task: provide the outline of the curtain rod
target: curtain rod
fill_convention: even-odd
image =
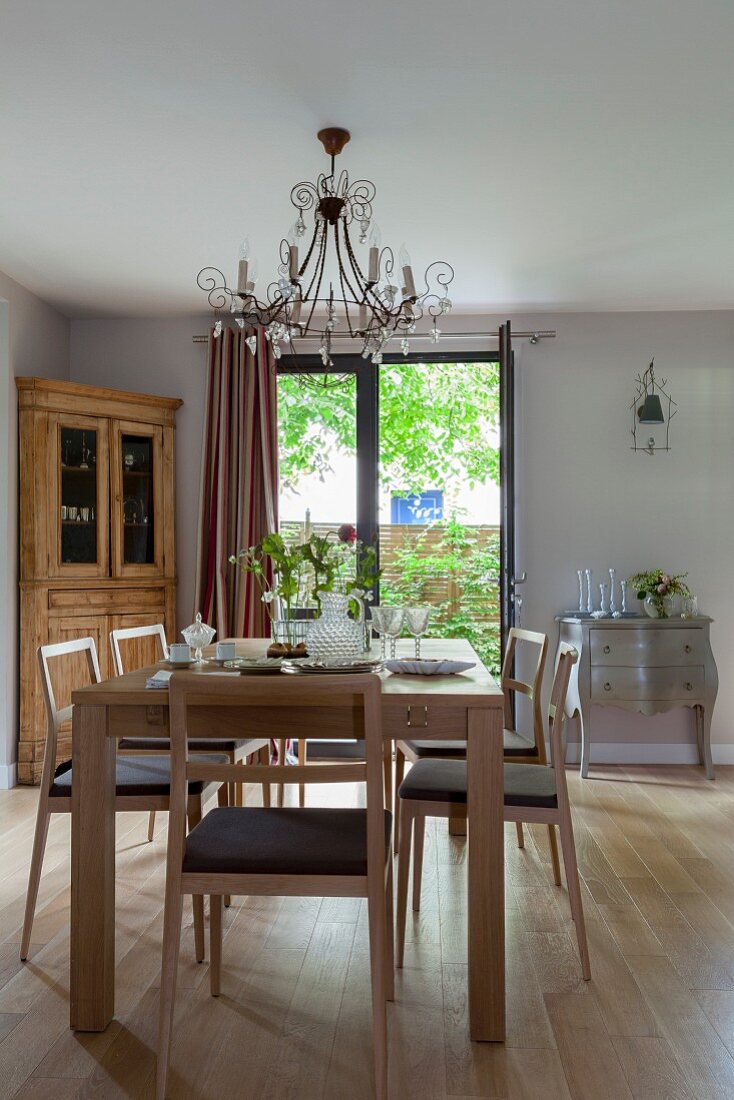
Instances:
[[[500,333],[496,332],[442,332],[442,341],[457,339],[472,339],[476,340],[487,339],[497,339]],[[526,331],[512,332],[512,339],[528,338],[533,345],[544,339],[551,339],[556,337],[556,330],[536,330],[534,331]],[[431,333],[414,333],[409,337],[410,341],[431,339]],[[192,339],[194,343],[208,343],[208,334],[203,335],[194,335]],[[312,334],[294,338],[298,340],[320,340],[323,336],[316,334]],[[354,339],[347,333],[338,334],[334,333],[332,339]],[[394,336],[390,339],[402,339],[402,336]]]

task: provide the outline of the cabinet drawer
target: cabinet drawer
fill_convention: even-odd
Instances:
[[[703,666],[660,668],[649,667],[629,668],[596,666],[591,668],[591,700],[610,703],[616,700],[682,700],[700,698],[703,694],[705,678]]]
[[[400,739],[426,739],[430,738],[466,740],[467,736],[467,710],[463,707],[447,707],[431,705],[429,701],[426,705],[402,704],[397,706],[383,707],[383,732],[385,736]]]
[[[129,589],[125,588],[74,589],[50,590],[48,596],[50,610],[80,614],[89,609],[102,612],[154,610],[163,610],[165,601],[164,588]]]
[[[705,658],[705,643],[704,630],[693,628],[662,628],[658,629],[650,628],[635,629],[593,628],[590,632],[590,656],[592,665],[644,667],[694,665],[702,663]]]

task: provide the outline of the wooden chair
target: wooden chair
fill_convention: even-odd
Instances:
[[[318,761],[339,762],[346,758],[352,758],[356,757],[364,759],[364,746],[357,743],[343,742],[341,749],[335,749],[333,755],[329,753],[327,743],[323,742],[318,738],[308,739],[300,737],[297,746],[298,764],[304,766],[308,763],[309,753],[315,749]],[[393,806],[392,773],[392,747],[390,741],[385,741],[383,748],[383,766],[387,805]],[[305,783],[300,783],[299,788],[299,803],[301,807],[305,806]],[[283,806],[282,789],[279,793],[279,805]],[[285,757],[285,742],[279,750]]]
[[[508,634],[508,640],[501,672],[501,685],[504,695],[505,716],[504,747],[505,760],[518,763],[547,763],[541,705],[541,690],[549,640],[545,634],[512,627]],[[397,791],[403,779],[406,759],[413,763],[425,758],[466,759],[466,740],[416,741],[398,741],[396,746],[395,783],[396,798],[395,803],[396,836],[395,845],[399,849],[400,816],[398,812]],[[532,739],[515,728],[513,694],[522,694],[533,702],[533,734]],[[532,674],[528,682],[518,679],[513,675],[518,643],[537,649]],[[549,828],[550,849],[555,883],[560,886],[560,866],[554,828]],[[518,845],[524,847],[522,823],[517,822]]]
[[[381,1100],[387,1097],[387,1053],[386,1000],[393,998],[392,883],[391,813],[384,808],[383,758],[380,683],[377,676],[291,677],[230,679],[175,673],[170,683],[172,790],[165,901],[156,1098],[163,1100],[166,1094],[180,936],[182,895],[202,892],[210,896],[211,936],[211,993],[216,997],[220,989],[222,895],[332,896],[368,897],[376,1095]],[[217,708],[222,708],[225,723],[234,719],[272,731],[274,736],[297,729],[302,712],[312,710],[324,737],[364,739],[366,761],[335,764],[274,766],[246,765],[245,780],[294,783],[357,782],[366,783],[366,809],[231,807],[206,814],[198,828],[184,837],[185,783],[207,779],[231,780],[232,765],[214,767],[188,755],[187,739],[218,727]]]
[[[120,676],[150,663],[149,654],[139,649],[135,652],[136,659],[132,663],[123,659],[120,643],[154,639],[157,643],[158,659],[168,659],[168,652],[164,624],[154,624],[112,630],[109,634],[115,675]],[[190,746],[192,752],[215,752],[225,754],[232,763],[243,760],[253,753],[260,753],[269,761],[269,740],[231,740],[225,739],[208,744],[204,741]],[[159,755],[170,751],[170,743],[167,738],[153,739],[124,738],[119,747],[120,754],[136,753]],[[241,805],[243,800],[243,787],[241,783],[231,785],[229,791],[229,802]],[[151,810],[149,818],[148,840],[152,842],[155,826],[155,810]],[[269,806],[270,798],[270,788],[263,785],[263,803]]]
[[[56,644],[38,647],[38,659],[47,719],[47,732],[22,936],[20,958],[25,961],[28,954],[50,817],[53,813],[71,813],[72,768],[70,760],[56,766],[58,736],[60,727],[71,718],[72,706],[57,708],[48,662],[60,658],[73,658],[73,654],[84,654],[88,673],[84,682],[72,685],[79,688],[86,683],[99,683],[101,679],[94,639],[88,637]],[[118,759],[116,811],[168,810],[170,794],[170,758],[162,756],[129,755]],[[199,780],[190,785],[185,805],[185,815],[190,829],[201,820],[204,792],[211,781]],[[203,896],[194,897],[194,918],[196,953],[199,962],[204,958]],[[210,765],[228,762],[223,754],[211,753],[205,758]],[[220,802],[226,804],[228,792],[220,787]]]
[[[504,768],[505,821],[542,823],[559,828],[571,910],[575,924],[584,980],[590,980],[590,967],[565,770],[562,739],[565,701],[571,669],[578,659],[577,650],[564,643],[559,648],[549,711],[551,765],[543,767],[533,763],[505,763]],[[399,790],[400,836],[397,900],[398,944],[398,966],[402,966],[404,948],[411,838],[415,831],[414,851],[413,910],[419,910],[420,902],[423,841],[426,817],[446,817],[467,811],[467,764],[465,759],[434,759],[420,760],[410,769]]]

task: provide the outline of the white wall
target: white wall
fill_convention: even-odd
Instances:
[[[734,467],[734,312],[645,313],[513,315],[514,330],[557,329],[557,337],[534,346],[518,340],[518,568],[529,573],[524,590],[523,623],[557,636],[554,614],[577,601],[576,568],[590,566],[598,578],[611,564],[620,578],[657,565],[675,572],[687,570],[702,611],[713,615],[712,640],[721,682],[714,723],[715,758],[734,760],[734,684],[727,675],[734,655],[734,586],[728,582],[734,531],[731,472]],[[178,498],[179,610],[183,617],[192,611],[198,481],[204,392],[205,348],[191,343],[192,333],[205,331],[206,319],[72,322],[72,376],[75,380],[184,397],[178,423]],[[693,733],[690,712],[682,711],[646,719],[616,709],[593,709],[593,739],[615,757],[684,760],[692,753]],[[629,450],[634,376],[645,368],[654,354],[658,373],[667,377],[680,410],[671,429],[672,452],[651,456]],[[450,316],[441,328],[486,331],[504,319]],[[447,340],[439,348],[469,353],[482,345]]]
[[[196,542],[206,373],[206,345],[192,343],[193,334],[207,332],[208,318],[180,317],[149,320],[73,321],[71,325],[71,376],[74,381],[150,394],[182,398],[184,403],[176,414],[176,472],[177,510],[176,533],[178,588],[178,620],[182,627],[192,621],[194,606]]]
[[[721,681],[712,734],[715,759],[734,763],[734,684],[728,673],[734,658],[734,587],[729,582],[734,534],[733,484],[734,452],[734,313],[559,315],[548,320],[558,331],[557,340],[522,349],[520,368],[519,568],[528,570],[524,621],[550,632],[558,609],[577,606],[577,568],[591,566],[598,581],[611,565],[620,577],[658,566],[673,573],[687,571],[702,612],[712,615],[711,639]],[[694,736],[691,711],[685,709],[647,720],[612,708],[593,708],[593,740],[601,745],[596,754],[613,760],[617,754],[601,746],[623,741],[623,758],[644,760],[650,752],[641,746],[652,741],[668,745],[663,756],[672,762],[693,758]],[[680,410],[671,425],[671,452],[651,455],[631,451],[629,404],[634,397],[633,378],[655,355],[658,375],[665,376]]]
[[[13,786],[16,773],[18,717],[18,552],[17,393],[13,377],[19,375],[36,375],[49,378],[69,378],[69,321],[7,276],[0,273],[0,773],[0,789]]]

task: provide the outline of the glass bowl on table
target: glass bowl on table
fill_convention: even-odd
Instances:
[[[216,633],[215,629],[204,623],[203,624],[201,613],[197,612],[195,622],[182,630],[181,633],[185,640],[192,649],[195,663],[203,663],[203,658],[202,651],[204,647],[210,644]]]

